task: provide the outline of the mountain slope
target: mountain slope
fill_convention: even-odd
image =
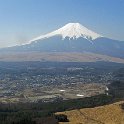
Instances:
[[[49,52],[22,52],[14,53],[16,52],[13,52],[9,53],[0,53],[0,61],[12,61],[10,62],[17,61],[34,61],[49,62],[47,61],[56,62],[54,61],[59,62],[93,62],[102,61],[111,62],[120,63],[124,63],[124,59],[117,58],[104,55],[96,54],[92,53],[88,53],[84,52],[86,53],[70,52],[51,52],[53,53]]]
[[[60,52],[78,52],[82,53],[87,52],[91,52],[96,54],[100,54],[110,56],[121,58],[124,58],[124,42],[110,39],[96,33],[90,30],[78,23],[70,23],[59,29],[45,35],[42,35],[38,37],[31,40],[25,44],[18,46],[11,47],[0,49],[1,53],[3,51],[11,52],[9,51],[20,52]]]
[[[66,122],[66,124],[123,124],[124,122],[124,111],[121,107],[122,104],[124,104],[124,101],[120,102],[118,102],[113,104],[101,106],[99,107],[92,108],[78,109],[69,111],[61,112],[56,113],[56,115],[58,115],[62,114],[67,115],[67,117],[69,121],[70,122]],[[60,122],[60,124],[65,124],[64,122]]]
[[[29,43],[33,42],[34,41],[41,40],[47,38],[49,38],[55,36],[61,36],[63,40],[64,39],[67,38],[72,39],[76,39],[80,37],[84,38],[88,40],[93,40],[97,38],[102,37],[102,36],[90,30],[78,23],[69,23],[67,24],[61,28],[45,35],[42,35],[38,37],[33,39],[34,40],[29,41]]]

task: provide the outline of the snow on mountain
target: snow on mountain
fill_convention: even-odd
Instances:
[[[41,35],[41,36],[34,39],[24,44],[11,47],[7,48],[0,49],[0,51],[4,51],[21,52],[43,52],[80,52],[78,53],[87,52],[94,53],[110,56],[121,58],[124,58],[124,42],[104,37],[90,30],[78,23],[70,23],[68,24],[67,24],[63,27],[59,29],[45,35]]]
[[[98,38],[102,37],[102,36],[90,30],[83,26],[79,23],[69,23],[67,24],[61,28],[45,35],[42,35],[36,38],[33,38],[35,39],[29,41],[29,43],[33,42],[34,41],[41,40],[47,38],[49,38],[55,36],[61,36],[63,40],[64,39],[67,38],[72,39],[76,39],[80,37],[82,37],[88,40],[94,40]]]

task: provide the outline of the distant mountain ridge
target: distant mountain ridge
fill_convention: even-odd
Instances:
[[[107,38],[90,30],[78,23],[70,23],[59,29],[45,35],[42,35],[38,37],[31,40],[25,44],[17,46],[10,47],[6,48],[0,49],[0,51],[11,52],[51,52],[89,52],[99,54],[116,57],[120,58],[124,58],[124,42]]]

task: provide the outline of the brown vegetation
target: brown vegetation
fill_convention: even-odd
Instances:
[[[47,53],[39,52],[30,52],[14,53],[10,52],[12,53],[1,53],[0,56],[0,61],[49,61],[66,62],[91,62],[102,61],[115,62],[120,63],[124,63],[124,59],[122,59],[118,58],[105,55],[96,54],[92,53],[88,53],[84,52],[85,53],[69,52],[71,53],[63,52],[57,52],[59,53],[53,52],[50,53],[46,52]]]
[[[67,115],[67,117],[69,121],[70,122],[63,123],[65,122],[60,122],[60,124],[124,124],[124,110],[123,110],[121,105],[124,104],[124,102],[119,102],[112,104],[93,108],[91,108],[77,109],[69,111],[55,113],[58,115],[61,114]]]

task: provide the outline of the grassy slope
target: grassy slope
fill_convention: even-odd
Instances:
[[[66,122],[66,124],[123,124],[124,122],[124,109],[123,111],[120,105],[120,104],[124,103],[124,100],[123,102],[119,102],[112,104],[98,107],[92,108],[77,109],[69,111],[55,113],[58,114],[62,114],[67,115],[68,118],[70,122]],[[64,124],[64,122],[60,122],[60,124]]]

